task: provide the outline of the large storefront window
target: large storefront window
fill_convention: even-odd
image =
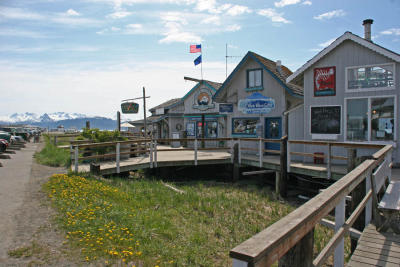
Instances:
[[[384,141],[393,140],[394,133],[394,100],[393,96],[388,98],[371,98],[371,139],[375,141],[384,140]]]
[[[257,118],[232,118],[232,134],[235,135],[241,135],[256,136],[257,134],[257,127],[259,123],[259,119]]]
[[[368,140],[368,98],[362,99],[348,99],[347,102],[347,141],[363,141]]]
[[[206,122],[206,127],[207,131],[206,132],[206,136],[209,138],[217,138],[217,131],[218,123],[215,121],[211,121],[213,122]]]
[[[393,141],[394,139],[395,120],[394,111],[395,110],[394,97],[371,97],[369,98],[347,99],[346,103],[347,109],[347,141]]]
[[[383,88],[394,87],[394,77],[393,75],[394,71],[394,67],[393,63],[388,65],[381,65],[362,67],[352,67],[347,69],[347,90],[357,90],[373,88]]]

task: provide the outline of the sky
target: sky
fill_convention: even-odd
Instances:
[[[144,86],[148,95],[147,108],[153,107],[171,98],[183,97],[196,83],[184,80],[184,76],[201,79],[201,65],[194,66],[193,61],[199,54],[189,54],[189,45],[202,44],[203,78],[222,83],[226,77],[226,46],[228,53],[228,75],[248,51],[252,51],[272,60],[279,60],[293,72],[346,31],[363,36],[362,20],[369,18],[373,19],[372,36],[374,42],[400,54],[400,0],[250,0],[244,1],[226,0],[55,0],[0,0],[0,116],[15,113],[33,112],[38,114],[58,112],[81,113],[92,116],[102,116],[115,118],[122,99],[141,97]],[[134,120],[143,118],[142,104],[139,114],[123,115],[123,119]]]

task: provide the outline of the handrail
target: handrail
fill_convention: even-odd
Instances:
[[[293,144],[300,144],[317,145],[322,146],[329,145],[337,147],[357,148],[364,148],[379,149],[385,146],[386,145],[378,144],[369,144],[353,142],[340,142],[320,141],[316,141],[296,140],[289,140],[288,143]]]
[[[387,145],[374,154],[374,159],[367,159],[357,167],[325,190],[277,222],[237,246],[230,251],[230,255],[238,266],[268,266],[281,258],[306,235],[335,207],[341,207],[340,213],[344,213],[344,198],[358,185],[364,180],[369,178],[373,169],[377,167],[380,163],[380,159],[384,158],[386,154],[391,152],[393,146]],[[371,191],[369,187],[364,198],[346,222],[340,223],[335,235],[314,261],[313,266],[320,266],[323,262],[333,251],[338,243],[343,242],[343,237],[349,230],[351,226],[361,213],[371,198]]]

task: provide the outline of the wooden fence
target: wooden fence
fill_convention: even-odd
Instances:
[[[247,240],[230,251],[234,267],[257,266],[269,266],[278,260],[282,261],[282,266],[322,266],[330,255],[334,254],[334,266],[344,266],[344,236],[349,233],[350,229],[361,213],[365,209],[365,226],[371,221],[372,213],[372,198],[371,181],[372,175],[378,175],[376,172],[382,172],[378,174],[390,176],[392,146],[388,145],[383,147],[370,158],[363,162],[357,167],[332,185],[297,209],[269,227]],[[330,213],[335,208],[335,234],[315,259],[313,259],[313,249],[314,227]],[[365,181],[365,195],[358,205],[347,219],[345,219],[345,199],[362,181]],[[290,144],[298,143],[316,145],[317,142],[296,141],[289,141],[288,150],[288,168],[290,172],[290,155],[294,154],[289,149]],[[334,146],[353,146],[350,144],[340,143],[318,142],[321,145]]]

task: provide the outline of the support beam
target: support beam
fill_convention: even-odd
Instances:
[[[273,173],[276,171],[270,170],[262,170],[258,171],[254,171],[244,172],[242,174],[243,176],[247,176],[261,174]]]
[[[339,231],[345,222],[345,198],[343,198],[335,208],[335,232]],[[335,249],[334,256],[334,267],[343,267],[344,265],[344,240],[343,237]]]
[[[116,146],[116,171],[119,175],[120,171],[120,143],[117,143]]]
[[[75,168],[75,172],[78,172],[78,161],[79,153],[78,146],[75,146],[74,161]]]

